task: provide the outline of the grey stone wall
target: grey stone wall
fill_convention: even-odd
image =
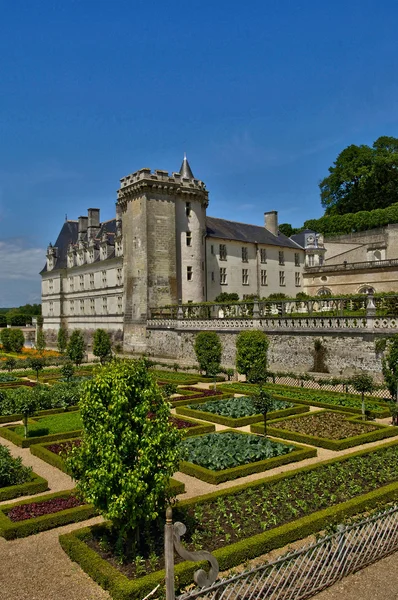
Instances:
[[[313,364],[313,353],[315,339],[320,339],[327,349],[326,364],[329,370],[330,374],[348,376],[360,369],[376,374],[381,374],[381,360],[375,353],[374,341],[376,336],[372,334],[354,334],[340,335],[332,334],[326,335],[280,334],[270,336],[269,362],[271,370],[306,372],[312,370]],[[195,352],[193,348],[196,332],[180,332],[164,329],[166,330],[147,330],[147,355],[171,359],[185,365],[196,364]],[[218,332],[223,346],[222,363],[223,367],[234,367],[235,361],[235,346],[237,333],[230,333]]]

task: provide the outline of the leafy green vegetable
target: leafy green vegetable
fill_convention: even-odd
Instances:
[[[249,396],[243,396],[245,397],[229,398],[221,400],[211,401],[201,404],[191,404],[187,407],[199,411],[207,412],[232,418],[239,418],[259,414],[254,405],[253,398]],[[273,411],[279,410],[291,407],[292,404],[283,400],[275,399],[270,410]]]

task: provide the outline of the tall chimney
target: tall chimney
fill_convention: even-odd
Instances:
[[[95,237],[99,231],[100,227],[100,209],[94,208],[88,208],[88,228],[87,233],[88,241],[91,237]]]
[[[271,233],[276,236],[278,236],[278,213],[279,212],[275,211],[264,212],[265,224],[265,228]]]
[[[82,216],[81,215],[78,219],[78,239],[80,242],[83,238],[84,234],[88,233],[87,232],[88,222],[88,217]]]

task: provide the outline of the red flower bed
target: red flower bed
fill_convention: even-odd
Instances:
[[[173,416],[170,419],[170,421],[173,425],[179,429],[187,428],[196,426],[196,424],[191,422],[186,421]]]
[[[27,504],[16,506],[8,511],[7,516],[11,521],[16,522],[33,518],[62,511],[63,510],[76,507],[82,505],[82,502],[72,495],[66,497],[54,498],[39,502],[34,502]]]
[[[46,446],[47,449],[52,452],[58,455],[60,455],[65,452],[76,446],[80,446],[81,444],[81,439],[76,439],[71,441],[56,443]]]

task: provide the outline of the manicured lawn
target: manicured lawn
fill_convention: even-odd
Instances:
[[[82,423],[79,410],[74,412],[58,414],[40,418],[36,420],[31,420],[28,430],[28,437],[34,437],[61,433],[78,430],[82,429]],[[18,435],[23,436],[24,434],[24,430],[23,426],[18,426],[13,429]]]

